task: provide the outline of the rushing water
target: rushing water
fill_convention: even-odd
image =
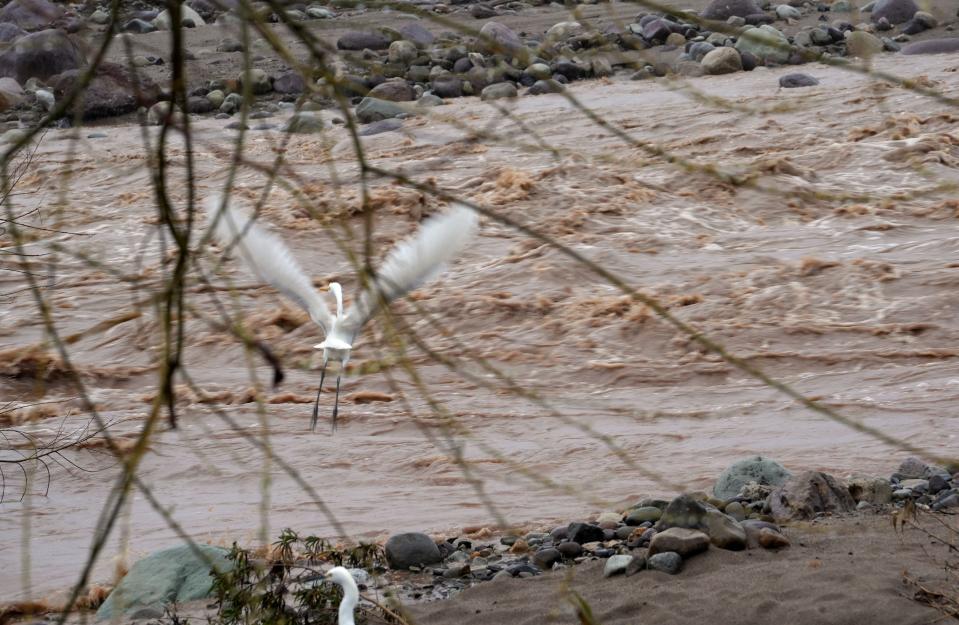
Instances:
[[[378,340],[384,326],[368,327],[344,382],[340,429],[309,433],[309,413],[319,374],[311,353],[319,330],[269,288],[259,286],[237,260],[203,266],[222,289],[212,293],[191,278],[184,367],[203,392],[215,398],[244,434],[229,428],[204,399],[183,391],[176,431],[160,425],[138,474],[177,524],[201,541],[253,543],[286,527],[331,536],[338,521],[351,537],[373,538],[398,530],[445,530],[493,523],[498,516],[518,525],[566,519],[650,494],[708,487],[722,467],[748,454],[763,453],[795,468],[887,474],[904,452],[808,411],[705,351],[575,261],[486,218],[480,235],[464,256],[416,299],[441,327],[404,301],[393,306],[398,318],[460,370],[445,368],[411,345],[408,354],[429,396],[449,408],[448,419],[432,413],[426,398]],[[957,112],[924,97],[839,70],[811,64],[821,87],[777,91],[778,70],[699,79],[690,84],[744,110],[731,112],[693,99],[680,84],[610,81],[576,84],[571,93],[638,141],[654,141],[681,159],[754,176],[755,187],[739,189],[664,161],[592,124],[561,96],[528,97],[507,106],[538,140],[485,104],[465,99],[405,123],[403,130],[363,139],[373,164],[440,185],[546,233],[668,305],[671,312],[770,374],[853,419],[944,455],[957,452],[955,407],[959,396],[959,264],[955,193],[927,192],[937,184],[958,181]],[[156,385],[161,334],[147,295],[164,275],[170,242],[158,235],[139,127],[103,127],[109,138],[72,140],[69,130],[48,133],[20,187],[19,207],[43,207],[34,223],[66,232],[31,231],[30,242],[60,336],[69,336],[141,306],[144,315],[80,337],[67,348],[98,410],[121,437],[133,437],[149,412]],[[28,499],[16,502],[23,478],[7,470],[7,495],[0,509],[0,600],[24,597],[26,553],[33,596],[70,585],[82,566],[118,468],[100,449],[69,454],[84,470],[54,464],[48,495],[43,471],[34,476]],[[357,173],[347,132],[336,126],[323,136],[293,137],[284,155],[319,209],[333,215],[359,207]],[[359,252],[362,240],[308,218],[283,189],[277,189],[264,211],[320,285],[336,277],[350,294],[356,281],[340,245]],[[117,557],[133,558],[177,540],[167,523],[135,489],[93,576],[106,581]],[[4,351],[3,400],[65,400],[48,417],[21,426],[38,434],[85,424],[76,390],[61,377],[41,385],[32,376],[10,377],[19,365]],[[419,193],[376,180],[376,248],[384,250],[440,203]],[[0,335],[4,350],[42,342],[44,326],[20,273],[3,272]],[[213,295],[283,358],[288,378],[279,390],[269,390],[266,366],[196,315],[217,316]],[[225,180],[232,136],[217,120],[196,122],[196,179],[204,196]],[[883,59],[879,67],[908,76],[922,75],[955,97],[957,59],[945,56]],[[251,131],[246,156],[269,167],[281,136]],[[243,435],[263,440],[320,496],[330,515],[275,461],[269,461]],[[264,183],[261,173],[241,168],[235,195],[254,199]],[[77,257],[82,253],[145,283],[139,291]],[[251,366],[265,391],[262,416],[250,401]],[[183,146],[174,140],[170,167],[183,168]],[[464,140],[468,129],[482,129],[500,139]],[[509,391],[511,383],[541,398],[532,402]],[[359,403],[380,392],[393,401]],[[185,187],[176,186],[171,196],[184,203]],[[328,416],[332,397],[323,396],[320,411]],[[348,220],[357,236],[363,221]]]

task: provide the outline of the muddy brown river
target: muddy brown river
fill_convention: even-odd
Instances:
[[[309,432],[310,409],[320,370],[311,346],[323,338],[306,316],[256,279],[237,261],[210,255],[200,264],[216,288],[205,288],[191,268],[183,366],[200,393],[180,381],[179,428],[160,423],[138,473],[171,518],[197,540],[227,545],[272,540],[284,526],[319,535],[372,539],[400,530],[442,531],[497,523],[547,525],[648,495],[707,488],[726,464],[757,452],[795,468],[887,474],[907,453],[814,413],[729,365],[560,252],[485,217],[478,237],[439,279],[392,307],[415,379],[404,365],[382,320],[366,328],[343,382],[339,429],[328,430],[333,394],[323,394],[318,432]],[[816,88],[779,90],[780,69],[673,82],[588,81],[569,90],[581,103],[627,134],[631,142],[594,123],[561,95],[525,97],[497,108],[469,97],[405,122],[400,131],[363,138],[370,163],[439,186],[538,230],[611,271],[751,364],[854,420],[936,453],[955,456],[959,394],[959,202],[959,109],[854,72],[813,64],[801,68],[821,80]],[[26,248],[60,336],[78,335],[68,352],[99,412],[121,439],[132,440],[149,413],[156,391],[162,332],[151,299],[163,282],[171,245],[158,228],[140,127],[118,126],[46,133],[15,200],[20,211],[34,208]],[[120,466],[99,447],[68,453],[75,465],[52,463],[48,493],[43,468],[34,471],[22,502],[23,476],[9,470],[0,516],[0,599],[35,597],[69,586],[80,570]],[[280,185],[268,196],[263,217],[287,242],[319,287],[338,279],[350,298],[357,282],[347,252],[362,253],[362,217],[341,218],[359,208],[359,172],[346,129],[336,124],[322,135],[295,136],[285,148],[286,170],[322,216],[317,221]],[[0,398],[17,406],[45,400],[43,416],[18,427],[45,438],[88,422],[75,386],[60,374],[41,381],[34,371],[45,329],[6,234],[0,276]],[[178,540],[166,520],[135,489],[93,574],[107,582],[117,560],[129,561]],[[375,247],[382,253],[444,202],[374,177]],[[195,121],[196,180],[202,197],[224,185],[235,135],[217,119]],[[876,66],[958,97],[959,57],[880,57]],[[264,361],[203,320],[217,317],[220,305],[281,356],[288,379],[274,391]],[[285,137],[276,131],[250,131],[244,156],[254,164],[271,167]],[[247,202],[263,189],[265,176],[254,167],[241,167],[233,196]],[[331,511],[330,515],[275,461],[248,440],[253,436],[298,472]],[[186,157],[182,139],[171,139],[170,166],[179,177]],[[708,163],[750,184],[735,187],[701,170]],[[182,208],[186,185],[175,184],[170,195]],[[644,148],[647,141],[663,149],[671,161]],[[234,419],[240,431],[229,428],[216,410]],[[424,353],[423,346],[445,357],[446,365]],[[136,312],[105,329],[94,326]],[[257,383],[264,403],[252,402]]]

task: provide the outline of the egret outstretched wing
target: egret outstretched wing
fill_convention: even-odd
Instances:
[[[292,254],[279,237],[261,228],[250,217],[229,204],[224,205],[222,196],[216,196],[207,201],[207,217],[214,239],[225,248],[235,249],[245,262],[261,280],[267,282],[288,298],[295,302],[310,314],[311,318],[328,334],[333,326],[333,318],[321,295],[314,287],[311,281],[298,264]]]
[[[349,343],[359,330],[382,306],[422,285],[440,273],[446,263],[452,260],[465,246],[477,229],[478,216],[472,209],[457,203],[449,212],[430,218],[423,223],[416,235],[398,244],[389,254],[378,271],[375,279],[368,284],[348,310],[343,320],[338,323],[338,331],[349,337]]]

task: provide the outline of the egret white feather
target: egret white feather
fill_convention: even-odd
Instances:
[[[214,238],[224,247],[235,246],[246,263],[258,276],[305,309],[324,332],[325,340],[313,347],[323,350],[323,367],[310,427],[315,429],[320,394],[329,360],[339,361],[341,373],[349,360],[355,338],[365,323],[383,307],[435,277],[464,247],[477,230],[479,216],[467,206],[457,204],[447,213],[429,218],[421,226],[417,234],[398,244],[387,256],[380,269],[344,314],[342,290],[338,283],[330,283],[330,290],[336,301],[335,315],[328,309],[321,296],[280,238],[261,228],[247,216],[216,197],[207,203],[208,218]],[[338,374],[332,422],[335,429],[338,406],[340,379]]]

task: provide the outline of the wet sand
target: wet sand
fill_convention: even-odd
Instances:
[[[674,156],[754,177],[759,188],[737,188],[667,162],[589,122],[562,95],[522,98],[509,106],[513,119],[474,99],[457,100],[392,132],[363,140],[370,162],[442,186],[549,234],[668,304],[672,312],[783,381],[862,422],[938,453],[954,454],[959,347],[955,191],[934,186],[959,182],[955,111],[938,102],[869,78],[814,64],[801,68],[821,80],[819,87],[781,92],[776,81],[793,67],[680,82],[589,81],[572,85],[570,93],[640,142],[654,141]],[[905,453],[810,413],[708,354],[571,260],[486,219],[478,240],[416,301],[449,328],[444,332],[403,301],[394,310],[427,344],[493,387],[482,388],[412,348],[410,357],[431,396],[447,405],[459,429],[454,447],[418,389],[397,366],[395,388],[384,373],[358,373],[381,365],[375,330],[367,330],[344,380],[340,430],[308,433],[309,411],[320,373],[310,346],[321,339],[315,327],[234,261],[225,263],[215,282],[242,287],[216,295],[283,358],[289,376],[279,391],[264,390],[269,444],[317,490],[351,537],[371,539],[399,530],[436,530],[491,524],[499,517],[519,525],[540,525],[650,495],[709,487],[721,469],[747,454],[762,453],[793,467],[886,474]],[[180,524],[198,540],[253,543],[288,527],[333,536],[335,524],[294,481],[218,418],[210,406],[183,396],[179,430],[157,432],[139,473]],[[52,243],[87,254],[155,288],[165,269],[139,127],[105,124],[106,138],[70,142],[71,131],[49,131],[23,184],[23,207],[44,206],[44,222],[74,234],[36,234],[28,251],[49,254]],[[96,520],[118,470],[112,462],[82,451],[73,459],[96,474],[55,466],[48,496],[38,479],[28,503],[6,502],[0,522],[0,599],[24,598],[26,549],[33,596],[68,586],[81,568]],[[69,351],[99,409],[122,436],[136,432],[156,391],[158,327],[148,306],[143,316],[76,340]],[[267,436],[248,391],[250,362],[264,385],[270,372],[226,335],[193,318],[187,324],[185,369],[250,435]],[[56,252],[57,272],[45,285],[62,335],[76,333],[135,308],[136,290],[62,252]],[[357,172],[346,130],[336,126],[322,137],[294,137],[284,153],[307,193],[327,218],[357,210]],[[331,237],[342,232],[312,219],[281,189],[272,193],[264,211],[320,285],[337,278],[352,293],[354,271]],[[93,576],[109,580],[114,556],[130,559],[175,542],[175,534],[138,493]],[[385,246],[414,229],[419,216],[442,206],[436,199],[376,180],[377,244]],[[21,278],[7,271],[0,279],[8,303],[0,309],[0,339],[5,350],[42,341],[43,328]],[[205,194],[223,182],[233,135],[219,120],[196,121],[198,183]],[[60,377],[45,383],[4,374],[3,400],[60,399],[69,426],[85,423],[74,389]],[[876,67],[923,80],[955,98],[958,59],[882,56]],[[479,365],[481,357],[564,415],[516,397]],[[250,132],[248,157],[266,166],[273,162],[280,135]],[[261,174],[243,168],[237,178],[237,196],[253,199],[264,183]],[[209,292],[194,282],[189,299],[199,313],[215,314]],[[461,452],[484,487],[479,493],[453,459]],[[520,120],[555,151],[529,145],[514,120]],[[694,96],[698,91],[723,98],[740,110],[724,110]],[[360,392],[387,393],[393,402],[353,403]],[[61,422],[53,417],[23,426],[30,431],[53,431]],[[173,166],[183,166],[182,145],[173,141]],[[495,136],[478,143],[467,138],[478,129]],[[585,425],[606,436],[606,442],[582,434]],[[328,416],[332,397],[325,395],[320,409]],[[338,241],[358,252],[359,239]]]

